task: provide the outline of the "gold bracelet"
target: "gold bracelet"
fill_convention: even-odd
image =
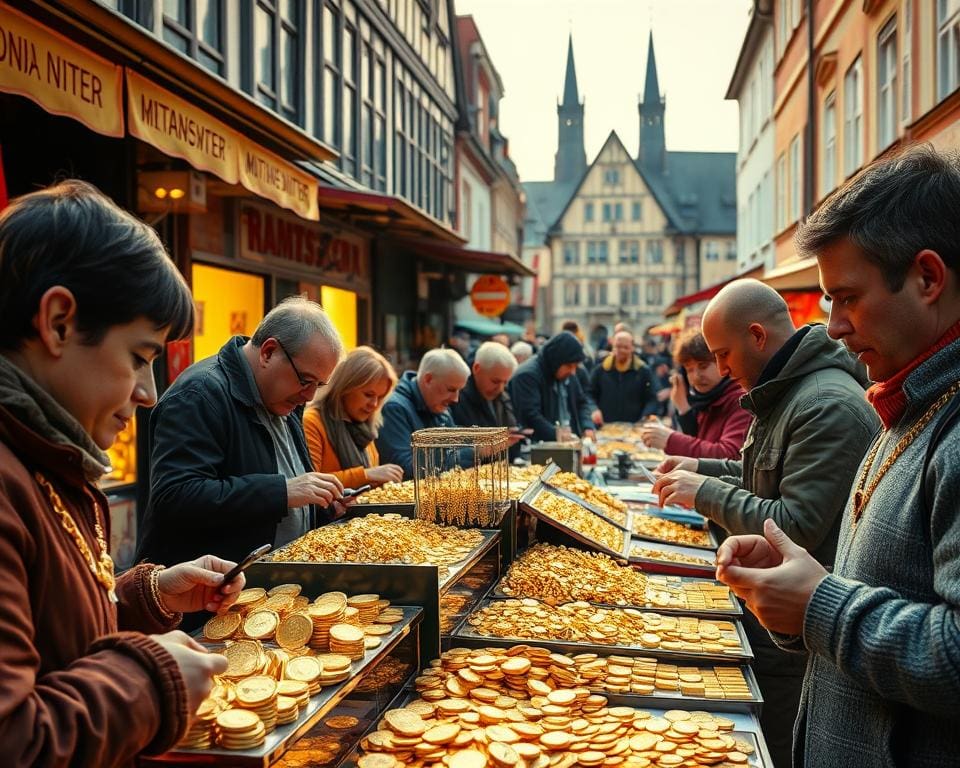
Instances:
[[[164,570],[166,566],[157,566],[150,572],[150,587],[151,595],[162,617],[169,620],[176,618],[179,614],[176,612],[171,612],[164,604],[159,587],[159,575],[160,571]]]

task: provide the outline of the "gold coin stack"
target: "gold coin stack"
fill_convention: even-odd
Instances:
[[[325,526],[311,531],[272,555],[274,561],[432,564],[439,566],[442,579],[449,572],[447,566],[461,561],[471,554],[484,540],[480,530],[441,526],[425,520],[406,518],[396,514],[381,515],[371,514],[339,524]]]
[[[319,693],[321,688],[320,678],[324,670],[323,664],[316,657],[305,656],[292,659],[286,666],[284,674],[286,679],[304,683],[308,686],[309,695],[313,696]]]
[[[381,610],[379,595],[373,594],[362,594],[352,596],[347,599],[347,606],[357,609],[359,622],[357,626],[364,626],[374,623]]]
[[[635,511],[632,526],[634,535],[635,534],[668,541],[676,544],[709,547],[711,543],[709,534],[706,530],[694,529],[678,523],[655,516]]]
[[[266,733],[272,732],[277,725],[278,713],[278,694],[277,681],[265,675],[256,675],[238,682],[235,687],[236,695],[236,707],[249,710],[257,714],[264,726]]]
[[[509,596],[535,598],[552,605],[579,600],[614,605],[646,605],[648,576],[642,572],[622,565],[604,553],[590,553],[576,549],[540,543],[522,553],[511,565],[500,586],[501,591]]]
[[[382,504],[405,503],[415,503],[415,492],[413,480],[399,482],[389,482],[361,494],[356,500],[361,504]]]
[[[650,559],[659,561],[704,566],[713,568],[716,564],[714,560],[710,558],[653,549],[644,546],[640,544],[632,544],[630,551],[630,558],[635,559]]]
[[[544,490],[537,495],[532,506],[543,514],[557,521],[588,539],[615,552],[621,552],[624,544],[624,532],[598,515],[591,512],[575,502],[557,494]]]
[[[341,592],[333,592],[320,595],[306,611],[313,621],[313,632],[309,643],[311,648],[325,651],[329,649],[329,633],[330,627],[343,621],[347,606],[347,596]]]
[[[647,591],[648,603],[653,607],[665,607],[680,608],[692,611],[728,611],[734,607],[728,586],[711,580],[699,579],[682,580],[679,576],[647,575]]]
[[[310,689],[308,683],[299,680],[281,679],[278,683],[278,708],[279,706],[279,698],[290,698],[294,700],[299,710],[305,709],[309,705],[310,695]]]
[[[209,640],[215,642],[219,642],[230,638],[234,636],[240,628],[243,618],[239,611],[231,610],[219,615],[215,615],[204,625],[204,636]]]
[[[217,741],[218,745],[226,749],[237,750],[251,749],[263,745],[267,730],[257,714],[249,710],[233,708],[222,712],[217,716],[216,723]]]
[[[576,766],[688,766],[713,765],[730,768],[748,763],[753,745],[732,735],[734,724],[730,719],[704,712],[668,711],[659,716],[629,707],[610,707],[606,698],[582,688],[550,688],[534,675],[536,668],[524,657],[506,655],[515,650],[490,654],[483,650],[453,649],[431,664],[416,683],[420,698],[385,714],[377,729],[360,742],[365,755],[359,761],[364,768],[398,768],[402,765],[426,765],[443,763],[448,768],[572,768]],[[448,684],[454,679],[464,695],[449,695]]]
[[[330,628],[330,651],[336,654],[341,654],[353,660],[362,659],[365,653],[364,634],[363,630],[351,624],[337,624]]]
[[[734,624],[728,621],[710,620],[687,616],[672,616],[626,608],[600,608],[585,602],[576,602],[554,607],[529,598],[492,601],[468,617],[467,622],[477,634],[498,637],[583,642],[607,645],[621,645],[688,653],[735,654],[742,651],[742,644]]]
[[[321,664],[323,668],[319,683],[324,686],[340,682],[349,678],[351,674],[351,659],[345,655],[339,654],[332,653],[319,655],[317,659]]]
[[[298,699],[278,694],[276,702],[276,725],[283,725],[292,723],[297,720],[299,713]]]
[[[211,746],[214,736],[213,731],[217,716],[225,709],[218,701],[211,699],[205,699],[197,710],[194,718],[185,735],[177,745],[178,749],[206,749]]]
[[[556,488],[561,488],[590,504],[616,523],[621,526],[626,525],[628,507],[626,503],[600,488],[570,472],[558,472],[545,482]]]

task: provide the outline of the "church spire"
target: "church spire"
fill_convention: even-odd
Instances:
[[[584,107],[579,98],[575,68],[571,34],[568,40],[568,48],[565,75],[563,101],[557,105],[558,123],[558,147],[555,159],[554,182],[578,182],[586,170],[586,160],[583,129]]]
[[[563,96],[563,106],[568,107],[573,107],[579,104],[579,99],[572,43],[572,32],[568,39],[568,47]]]
[[[652,29],[649,36],[644,93],[638,104],[640,126],[639,135],[638,161],[646,169],[655,173],[663,173],[666,168],[666,157],[664,124],[665,102],[660,93],[652,33]]]

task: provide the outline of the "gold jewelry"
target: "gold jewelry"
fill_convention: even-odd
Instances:
[[[95,515],[94,526],[97,542],[100,552],[98,557],[94,557],[90,547],[78,528],[59,495],[53,487],[40,472],[35,472],[34,477],[38,484],[46,491],[54,511],[58,515],[62,527],[73,540],[91,572],[100,584],[106,589],[109,599],[116,604],[117,600],[115,588],[114,563],[109,553],[104,531],[100,521],[100,507],[94,500],[94,511]]]
[[[178,613],[169,610],[164,603],[159,586],[159,573],[166,568],[161,565],[153,568],[150,573],[149,582],[151,596],[161,615],[166,619],[172,619],[177,617]]]
[[[881,446],[885,441],[878,438],[865,462],[854,492],[852,511],[852,527],[854,531],[865,508],[883,477],[896,461],[930,422],[939,410],[943,408],[960,389],[960,380],[945,391],[915,423],[899,441],[870,482],[870,487],[866,487],[867,480]]]

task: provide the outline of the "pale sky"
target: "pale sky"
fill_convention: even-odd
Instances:
[[[638,97],[643,90],[648,34],[652,24],[660,88],[666,99],[666,141],[668,150],[736,151],[738,143],[737,103],[724,98],[748,23],[752,0],[454,0],[457,14],[472,15],[505,88],[505,96],[501,103],[500,129],[509,140],[510,152],[523,181],[551,180],[557,143],[556,103],[562,96],[568,35],[572,31],[580,100],[585,99],[585,145],[588,165],[593,160],[611,130],[617,131],[629,152],[635,156],[638,144]]]

